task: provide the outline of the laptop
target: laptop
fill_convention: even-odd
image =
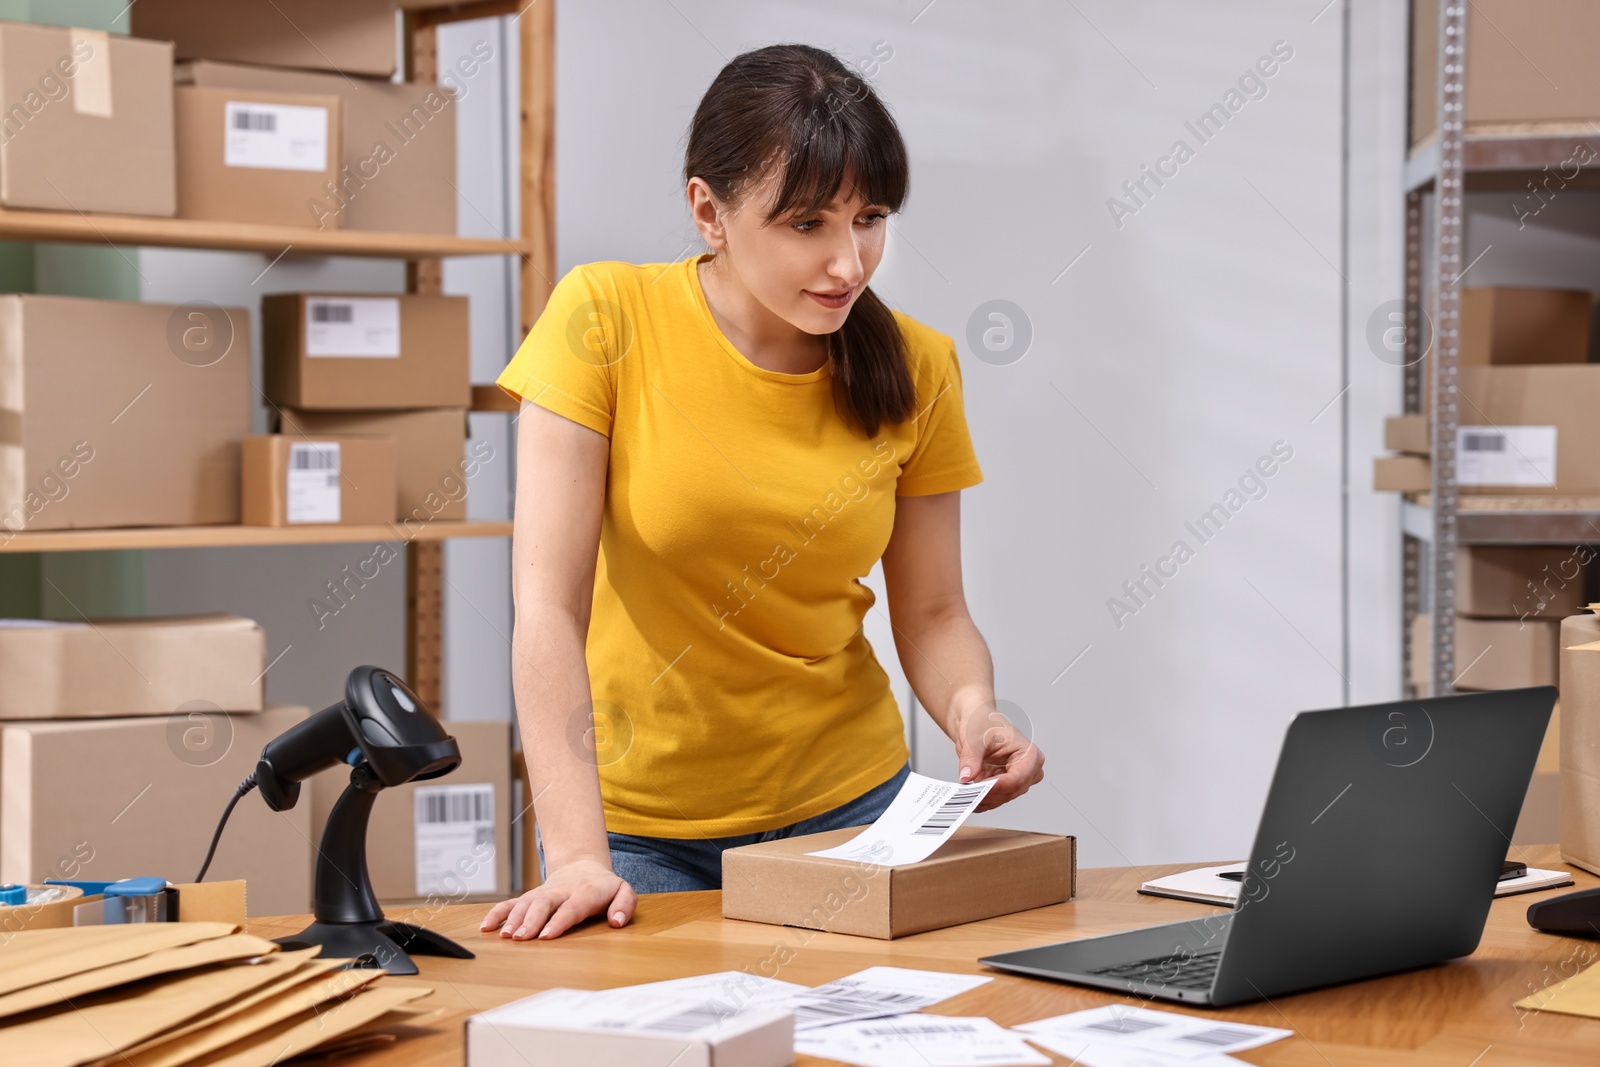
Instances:
[[[1000,970],[1188,1004],[1223,1006],[1425,966],[1473,953],[1479,941],[1556,698],[1556,687],[1544,686],[1300,713],[1288,727],[1236,906],[1197,919],[991,955],[978,961]]]

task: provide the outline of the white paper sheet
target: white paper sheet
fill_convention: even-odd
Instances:
[[[626,1032],[663,1033],[682,1037],[703,1036],[715,1031],[730,1020],[742,1021],[767,1014],[762,1008],[730,1013],[713,1006],[674,996],[638,992],[624,988],[595,991],[557,988],[479,1013],[490,1024],[512,1026],[553,1026]]]
[[[846,1021],[856,1021],[914,1012],[992,981],[992,976],[970,975],[882,966],[875,966],[796,994],[787,1005],[795,1014],[797,1031],[829,1026]]]
[[[1137,1045],[1115,1046],[1102,1043],[1086,1044],[1070,1039],[1041,1034],[1021,1034],[1028,1040],[1065,1058],[1076,1067],[1247,1067],[1247,1062],[1225,1054],[1209,1054],[1196,1057],[1180,1057]]]
[[[939,848],[971,814],[998,779],[964,784],[942,781],[912,771],[898,794],[879,818],[846,843],[829,849],[811,852],[806,855],[846,859],[892,867],[909,864],[925,859]]]
[[[1292,1031],[1114,1004],[1025,1023],[1013,1028],[1055,1051],[1093,1064],[1093,1053],[1103,1048],[1142,1048],[1193,1064],[1196,1059],[1257,1047],[1292,1035]]]
[[[1005,1065],[1047,1065],[1052,1061],[1025,1044],[1024,1039],[986,1018],[909,1014],[883,1019],[846,1023],[795,1034],[795,1051],[870,1067],[1001,1067]]]
[[[734,970],[633,985],[620,988],[630,992],[666,995],[707,1003],[721,1004],[736,1010],[751,1006],[773,1006],[787,1009],[791,1000],[798,994],[811,993],[811,987]]]

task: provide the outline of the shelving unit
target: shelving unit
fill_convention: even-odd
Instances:
[[[414,82],[437,82],[437,26],[452,22],[500,16],[513,16],[520,48],[520,233],[493,238],[281,227],[250,224],[74,213],[0,210],[0,240],[58,242],[257,252],[268,256],[325,255],[377,257],[406,260],[409,291],[434,294],[441,291],[443,257],[514,254],[519,257],[521,333],[525,334],[545,304],[555,273],[553,216],[554,86],[554,0],[469,0],[404,13],[407,79]],[[218,526],[66,530],[18,533],[0,544],[0,553],[293,545],[386,541],[405,545],[407,582],[407,676],[414,689],[435,709],[441,707],[442,543],[449,538],[510,537],[513,524],[505,521],[431,521],[411,524],[276,527]],[[473,387],[473,411],[515,411],[510,399],[491,385]]]
[[[1466,128],[1464,106],[1467,53],[1467,4],[1462,0],[1446,0],[1439,7],[1437,80],[1437,131],[1410,151],[1405,168],[1405,412],[1420,413],[1425,389],[1431,394],[1431,491],[1402,502],[1403,601],[1402,606],[1402,686],[1407,695],[1419,696],[1410,682],[1413,657],[1423,651],[1411,648],[1412,621],[1423,609],[1426,590],[1431,624],[1428,675],[1433,696],[1452,693],[1456,676],[1455,635],[1455,558],[1459,545],[1571,545],[1600,541],[1600,498],[1508,495],[1459,496],[1456,477],[1459,351],[1459,281],[1470,264],[1464,263],[1464,192],[1523,188],[1529,179],[1570,159],[1579,145],[1600,156],[1600,127],[1586,123],[1515,124]],[[1428,354],[1418,350],[1424,304],[1431,306],[1432,348]],[[1600,180],[1587,170],[1565,184],[1600,189]],[[1432,232],[1424,241],[1424,210],[1431,210]]]

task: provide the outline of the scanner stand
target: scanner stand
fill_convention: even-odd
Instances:
[[[410,954],[469,959],[475,954],[449,938],[417,925],[385,919],[372,887],[366,861],[367,828],[373,803],[383,785],[365,761],[354,766],[350,782],[333,809],[324,828],[315,869],[313,899],[314,922],[300,933],[275,939],[285,950],[321,946],[323,957],[352,959],[352,966],[380,968],[393,975],[416,975],[419,971]]]

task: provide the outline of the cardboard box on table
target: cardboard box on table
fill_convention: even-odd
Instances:
[[[175,211],[172,44],[89,30],[0,21],[0,95],[5,111],[0,116],[0,205],[7,207],[171,217]]]
[[[1557,684],[1561,622],[1560,618],[1488,619],[1457,616],[1455,634],[1456,688],[1464,690],[1493,690]],[[1424,694],[1432,687],[1429,654],[1431,615],[1421,613],[1412,620],[1412,644],[1417,653],[1412,656],[1412,683]]]
[[[324,202],[337,182],[343,156],[343,107],[338,96],[183,86],[174,89],[177,130],[177,214],[179,218],[321,229],[340,229],[344,214],[326,210]]]
[[[1560,842],[1562,859],[1600,875],[1600,617],[1588,613],[1566,617],[1562,622],[1560,638],[1561,650],[1560,687],[1562,711],[1560,723]]]
[[[394,438],[381,435],[294,435],[257,435],[245,438],[242,449],[241,503],[243,524],[274,526],[305,524],[388,524],[396,519],[397,450]]]
[[[180,63],[177,74],[180,84],[214,88],[338,96],[343,102],[343,148],[335,190],[323,194],[321,212],[340,215],[345,230],[456,234],[456,111],[454,95],[440,86],[351,77],[324,73],[208,61]]]
[[[397,67],[396,0],[226,0],[226,17],[220,17],[217,0],[139,0],[129,8],[133,35],[175,42],[177,59],[212,59],[385,77],[390,77]]]
[[[274,405],[305,411],[321,411],[466,407],[471,405],[469,306],[466,297],[444,295],[292,293],[268,295],[263,300],[264,392]]]
[[[254,620],[237,616],[209,615],[83,620],[0,620],[0,720],[168,715],[189,705],[239,712],[261,711],[263,704],[262,676],[266,665],[264,632]]]
[[[306,707],[276,705],[255,713],[192,712],[165,716],[0,723],[0,882],[40,883],[51,878],[112,880],[153,875],[175,883],[189,882],[197,872],[221,812],[241,780],[253,771],[263,745],[308,716]],[[219,844],[207,881],[245,880],[250,915],[299,914],[310,910],[310,805],[303,800],[289,812],[273,813],[255,792],[239,801]]]
[[[250,430],[251,393],[248,315],[241,309],[28,295],[0,295],[0,545],[22,530],[236,523],[239,518],[239,442]]]
[[[373,807],[369,823],[367,863],[375,894],[386,905],[425,905],[499,902],[511,891],[511,756],[509,723],[488,721],[446,721],[443,725],[458,742],[463,764],[442,778],[381,790]],[[334,767],[309,781],[312,841],[318,841],[330,813],[349,782],[349,771]]]
[[[966,824],[925,860],[896,867],[805,854],[841,845],[861,833],[861,826],[757,843],[726,850],[722,854],[723,917],[889,939],[1069,901],[1075,893],[1075,838]]]
[[[405,521],[462,520],[467,519],[468,465],[464,460],[468,422],[466,408],[441,408],[404,411],[342,412],[300,411],[280,407],[278,433],[290,436],[301,434],[376,434],[394,437],[397,450],[397,509]]]

